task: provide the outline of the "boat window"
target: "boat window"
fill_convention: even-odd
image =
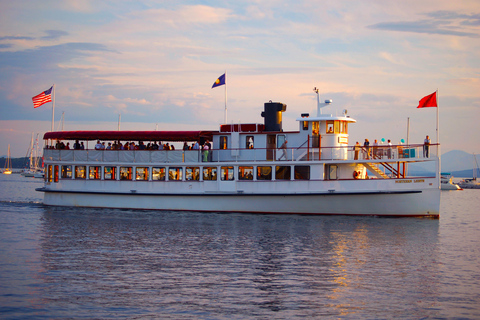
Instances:
[[[308,121],[302,121],[302,129],[304,130],[308,130]]]
[[[186,180],[190,181],[195,180],[193,181],[198,181],[200,177],[200,168],[198,167],[186,167],[186,171],[185,176],[186,176]]]
[[[348,134],[348,123],[345,121],[340,121],[340,133],[344,134]]]
[[[54,182],[58,183],[59,179],[59,167],[60,166],[56,165],[54,167]]]
[[[328,120],[326,123],[326,132],[327,134],[331,134],[334,133],[334,121],[332,120]]]
[[[148,167],[136,167],[135,173],[136,171],[135,179],[138,181],[148,181],[149,175],[148,171]]]
[[[52,182],[53,180],[53,165],[49,165],[48,167],[48,171],[47,180],[48,182]]]
[[[257,169],[257,180],[271,180],[272,178],[272,168],[269,166],[258,166]]]
[[[338,134],[339,132],[340,134],[340,121],[334,121],[334,133]]]
[[[72,177],[72,166],[70,165],[63,165],[62,167],[61,174],[61,178],[64,179],[71,179]]]
[[[290,176],[291,168],[290,166],[276,166],[276,170],[275,177],[276,180],[290,180],[291,174]]]
[[[233,166],[228,166],[226,167],[221,167],[221,180],[225,181],[230,180],[228,181],[234,180],[234,170]]]
[[[246,139],[246,148],[249,149],[253,149],[254,147],[254,136],[247,136]]]
[[[75,179],[86,179],[86,166],[75,166]]]
[[[319,134],[319,123],[318,121],[314,121],[313,123],[312,121],[312,134],[315,136]]]
[[[97,180],[101,179],[101,167],[99,166],[90,166],[89,169],[89,179],[92,180]]]
[[[294,179],[297,180],[309,180],[310,178],[310,166],[294,166]]]
[[[228,143],[227,143],[228,141],[227,136],[220,136],[220,149],[227,149],[228,147]]]
[[[327,168],[328,180],[337,180],[337,165],[328,165]]]
[[[107,180],[116,180],[116,167],[104,167],[104,179]]]
[[[165,167],[153,167],[152,170],[152,180],[157,181],[164,181],[165,179]]]
[[[215,167],[204,167],[203,170],[203,180],[217,180],[217,168]]]
[[[132,167],[120,167],[120,180],[132,180]]]
[[[238,171],[238,179],[241,180],[253,180],[253,167],[251,166],[239,166]]]
[[[168,173],[169,171],[169,180],[172,181],[181,181],[182,179],[182,167],[170,167]]]

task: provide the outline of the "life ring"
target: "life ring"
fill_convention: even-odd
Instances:
[[[361,174],[361,172],[359,171],[353,171],[353,178],[355,179],[359,179]]]

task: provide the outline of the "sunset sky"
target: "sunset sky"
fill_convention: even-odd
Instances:
[[[358,122],[350,126],[350,142],[386,138],[396,143],[407,137],[407,119],[410,118],[410,143],[422,143],[427,133],[435,142],[436,108],[416,109],[421,98],[438,90],[442,153],[453,150],[480,153],[480,1],[411,0],[399,1],[294,0],[210,1],[10,1],[0,0],[0,155],[5,155],[9,143],[13,157],[25,157],[33,131],[41,136],[51,128],[52,103],[34,109],[31,98],[55,84],[55,130],[61,130],[61,117],[64,112],[64,130],[117,130],[121,114],[121,130],[217,130],[224,117],[224,87],[211,88],[216,78],[227,71],[228,123],[264,123],[260,113],[268,100],[287,103],[287,110],[283,117],[285,131],[299,129],[295,119],[305,112],[315,115],[316,100],[313,88],[318,87],[321,100],[332,99],[333,103],[324,113],[340,113],[344,108]]]

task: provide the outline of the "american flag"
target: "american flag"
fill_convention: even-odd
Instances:
[[[52,101],[51,97],[53,86],[51,88],[33,97],[32,98],[34,108],[36,108],[44,104]]]

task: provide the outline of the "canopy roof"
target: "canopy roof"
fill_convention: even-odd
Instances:
[[[107,140],[111,141],[115,140],[126,141],[174,141],[182,142],[185,141],[196,141],[201,138],[212,139],[212,134],[217,131],[57,131],[55,132],[49,132],[45,133],[43,139],[45,140],[49,139],[56,140]]]

